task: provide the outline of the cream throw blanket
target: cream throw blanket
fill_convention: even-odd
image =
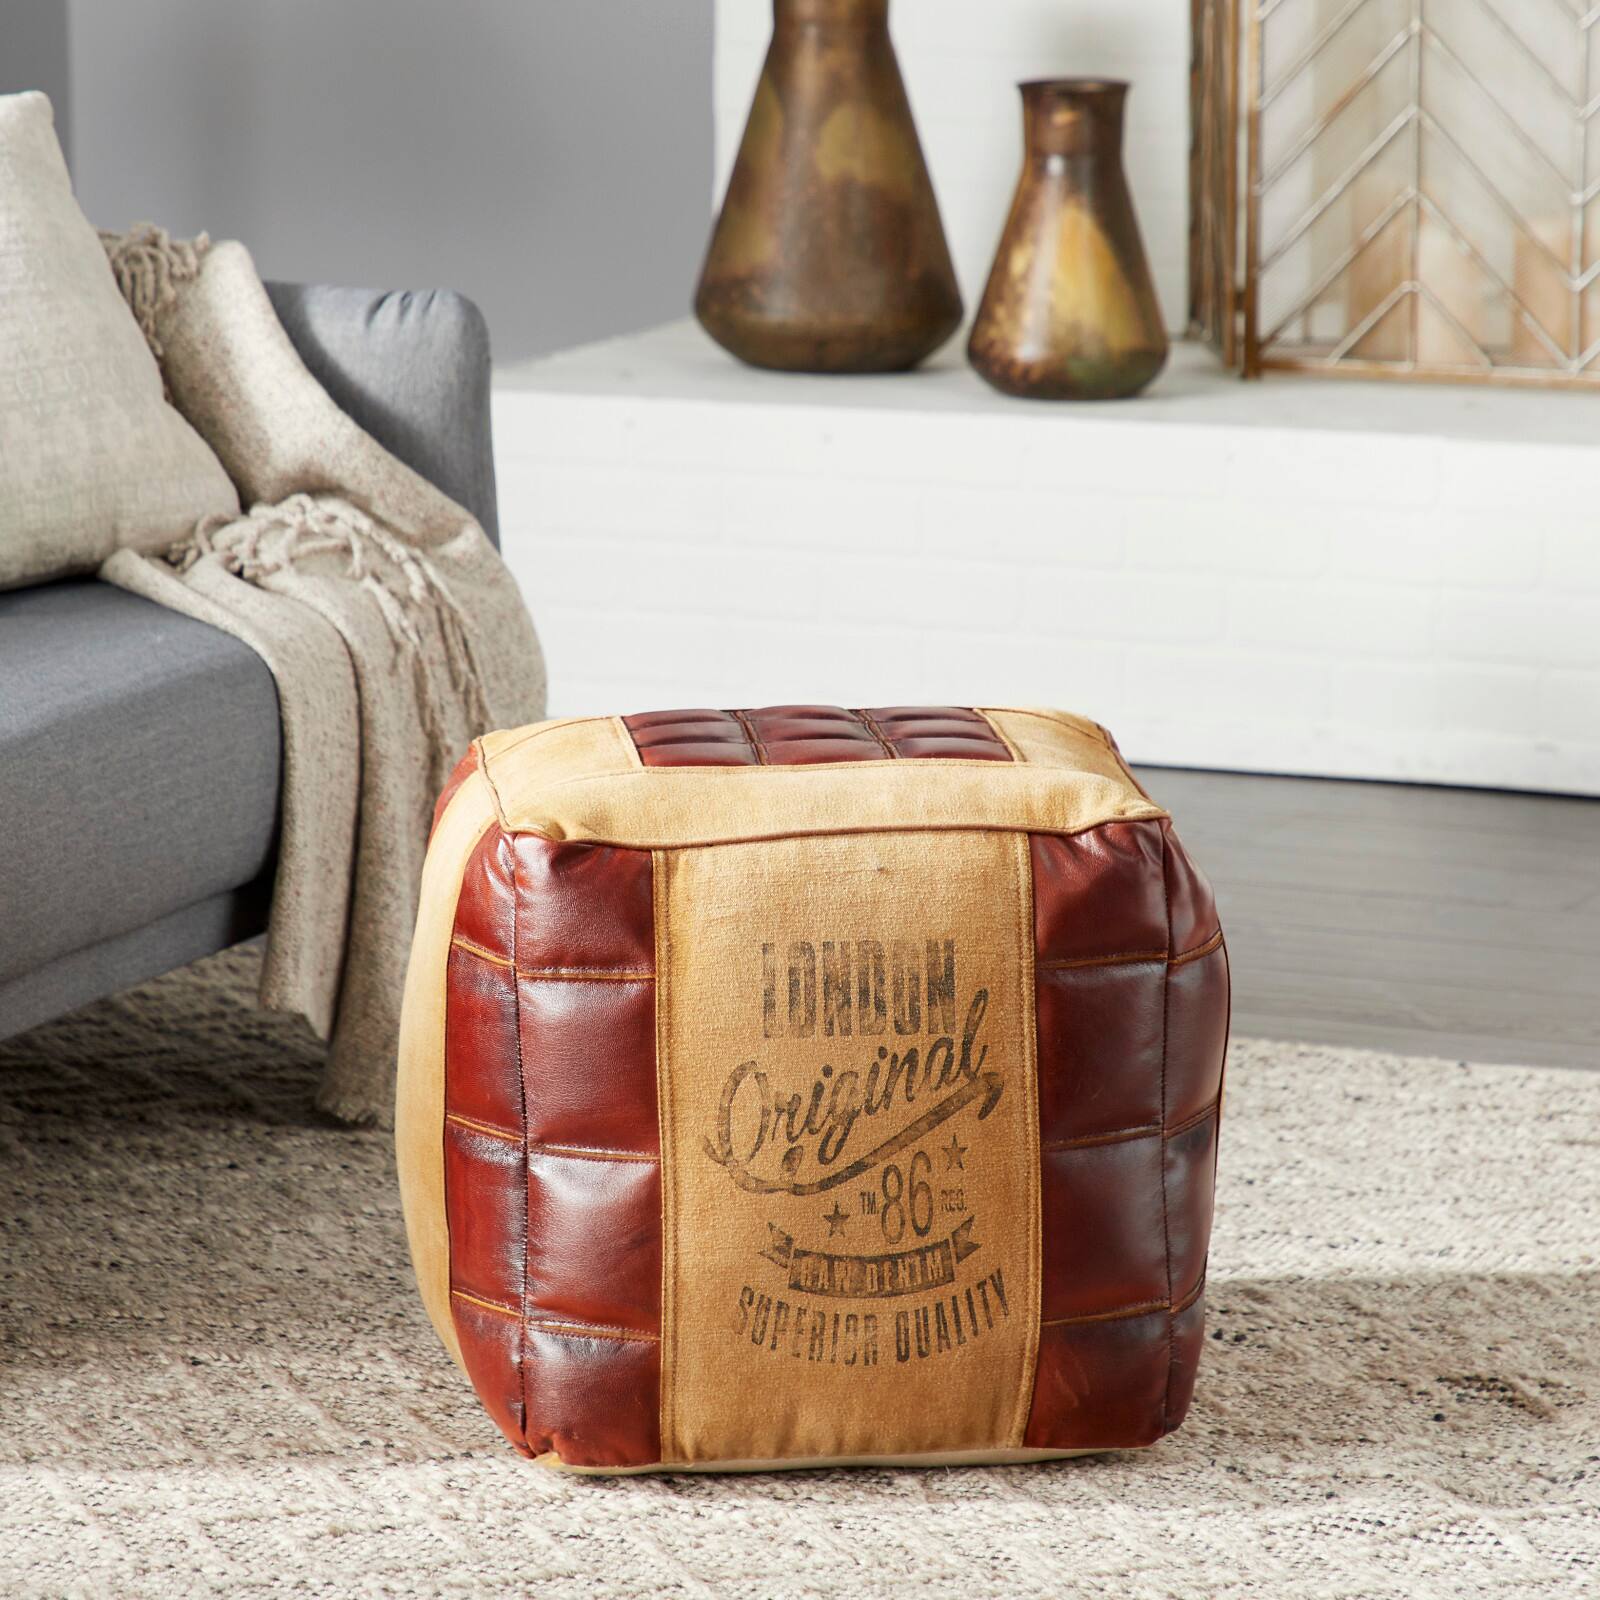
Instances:
[[[262,1006],[300,1014],[330,1046],[318,1104],[343,1121],[390,1120],[399,1006],[431,809],[454,763],[481,731],[542,718],[546,684],[540,648],[515,583],[471,515],[390,454],[340,411],[304,366],[279,323],[246,249],[236,243],[175,244],[157,229],[142,229],[106,243],[116,277],[161,364],[171,400],[216,453],[251,511],[234,520],[210,519],[164,557],[119,550],[101,568],[101,578],[235,635],[261,655],[276,679],[283,725],[281,841],[260,994]]]

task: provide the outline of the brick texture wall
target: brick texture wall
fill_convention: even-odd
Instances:
[[[1118,420],[1117,412],[1019,406],[992,413],[853,406],[844,388],[836,405],[760,403],[499,391],[495,418],[506,547],[549,651],[556,714],[813,701],[843,704],[947,703],[1064,704],[1108,723],[1134,758],[1163,763],[1600,793],[1600,544],[1594,521],[1596,452],[1580,447]]]

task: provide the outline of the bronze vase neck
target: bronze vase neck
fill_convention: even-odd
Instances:
[[[889,0],[773,0],[774,32],[809,27],[853,28],[888,32]]]
[[[1035,80],[1021,84],[1025,149],[1030,158],[1066,157],[1092,154],[1106,160],[1120,159],[1125,105],[1129,87],[1126,81],[1083,78]]]

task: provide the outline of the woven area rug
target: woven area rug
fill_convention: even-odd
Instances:
[[[5,1596],[495,1595],[661,1597],[943,1596],[1294,1597],[1596,1596],[1600,1580],[1600,1075],[1472,1066],[1294,1045],[1240,1042],[1231,1061],[1205,1362],[1189,1424],[1157,1448],[1042,1467],[582,1481],[534,1469],[505,1448],[428,1328],[410,1281],[385,1134],[329,1127],[308,1110],[320,1062],[296,1029],[250,1011],[255,956],[235,951],[0,1047],[0,1587]]]

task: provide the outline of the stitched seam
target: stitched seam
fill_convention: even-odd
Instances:
[[[1057,1328],[1131,1319],[1164,1312],[1176,1317],[1193,1306],[1205,1289],[1206,1281],[1203,1273],[1201,1278],[1191,1290],[1173,1305],[1163,1301],[1152,1301],[1092,1314],[1048,1319],[1041,1322],[1041,1327]]]
[[[521,1404],[521,1419],[524,1445],[529,1445],[530,1423],[527,1384],[527,1341],[522,1323],[527,1313],[529,1235],[532,1196],[529,1190],[527,1145],[529,1121],[525,1067],[522,1045],[520,992],[516,982],[515,960],[519,926],[518,856],[514,845],[503,837],[502,842],[509,856],[511,884],[511,953],[513,1016],[515,1031],[517,1076],[524,1178],[524,1203],[520,1220],[522,1233],[520,1252],[521,1274],[519,1285],[516,1354],[518,1392]]]
[[[1166,1129],[1163,1138],[1170,1140],[1179,1137],[1204,1123],[1215,1115],[1219,1106],[1219,1100],[1214,1100],[1204,1108],[1181,1122]]]
[[[538,738],[567,728],[600,722],[616,721],[614,717],[608,715],[579,718],[557,719],[533,726],[526,732],[502,746],[497,754],[502,755]],[[481,745],[481,739],[473,742]]]
[[[498,1138],[519,1143],[523,1143],[523,1135],[512,1130],[481,1122],[456,1113],[446,1113],[446,1122],[475,1133]]]
[[[1168,1073],[1170,974],[1170,965],[1163,968],[1161,1087],[1161,1122],[1166,1125],[1168,1098]],[[1160,1154],[1160,1179],[1164,1248],[1167,1282],[1167,1301],[1170,1309],[1173,1298],[1171,1238],[1167,1186],[1167,1156],[1164,1139]],[[1161,1419],[1163,1432],[1169,1431],[1171,1391],[1176,1348],[1175,1335],[1175,1313],[1168,1309],[1168,1360]],[[1165,927],[1169,950],[1172,942],[1170,891],[1168,885],[1168,831],[1163,827],[1161,831],[1161,869]]]
[[[1041,1327],[1057,1327],[1083,1325],[1118,1320],[1125,1320],[1161,1312],[1168,1312],[1171,1308],[1165,1300],[1157,1300],[1105,1312],[1069,1317],[1049,1319],[1041,1323]]]
[[[648,782],[659,782],[681,777],[686,773],[728,773],[724,781],[732,782],[734,774],[742,773],[751,776],[761,770],[756,766],[641,766],[622,773],[583,773],[575,778],[564,778],[546,787],[549,794],[581,784],[591,784],[601,778],[613,783],[623,778],[641,778]],[[852,762],[806,762],[799,766],[789,762],[770,762],[771,770],[790,778],[807,778],[812,773],[849,773],[874,764],[858,758]],[[913,759],[918,766],[937,771],[943,766],[958,768],[985,766],[990,770],[1011,764],[979,755],[919,755]],[[1079,769],[1061,763],[1039,762],[1018,762],[1036,773],[1071,773]],[[1168,817],[1167,809],[1151,800],[1143,800],[1151,813]],[[802,744],[802,739],[792,739],[792,744]],[[723,744],[723,739],[715,739],[715,744]]]
[[[494,778],[487,751],[482,749],[480,740],[480,760],[477,771],[483,778],[488,788],[498,824],[503,834],[509,834],[513,831],[509,824],[504,802]]]
[[[666,1151],[672,1147],[672,1100],[666,1091],[665,1010],[661,984],[655,990],[655,1056],[659,1147],[662,1153],[660,1172],[661,1212],[659,1219],[662,1263],[657,1403],[660,1446],[665,1459],[669,1444],[676,1442],[674,1407],[676,1384],[668,1359],[676,1354],[669,1342],[676,1310],[675,1284],[677,1263],[676,1240],[676,1163],[669,1168],[664,1160]],[[659,973],[670,973],[671,963],[669,907],[670,856],[665,850],[652,853],[652,889],[656,968]]]
[[[529,1141],[528,1146],[529,1154],[549,1154],[576,1158],[656,1164],[660,1161],[659,1156],[647,1153],[624,1151],[601,1147],[585,1147]]]
[[[1102,742],[1110,752],[1127,781],[1145,800],[1155,803],[1147,790],[1135,775],[1119,748],[1115,739],[1103,725],[1094,723]]]
[[[511,960],[460,936],[452,938],[452,947],[501,967],[513,970],[516,978],[534,981],[591,981],[646,982],[654,980],[654,973],[649,971],[611,970],[568,967],[557,967],[534,969],[514,968]]]
[[[747,713],[742,710],[735,710],[727,713],[733,717],[738,724],[756,757],[758,766],[766,766],[770,764],[766,750],[756,733]]]
[[[1036,990],[1037,985],[1032,841],[1026,832],[1014,835],[1019,887],[1016,929],[1019,971],[1027,979],[1018,998],[1020,1058],[1025,1061],[1032,1055],[1031,1094],[1024,1094],[1025,1113],[1024,1150],[1038,1149],[1040,1140]],[[1021,1448],[1025,1443],[1037,1381],[1040,1330],[1036,1320],[1029,1325],[1012,1435],[1014,1446]],[[1027,1163],[1030,1269],[1038,1298],[1034,1303],[1042,1307],[1043,1281],[1042,1234],[1042,1164],[1030,1157]]]
[[[1172,958],[1170,964],[1175,967],[1184,965],[1203,958],[1221,948],[1222,934],[1220,927],[1205,943]]]
[[[514,1308],[453,1287],[451,1293],[452,1298],[461,1300],[486,1310],[494,1311],[510,1318],[521,1320],[520,1313]]]
[[[983,709],[974,707],[975,713],[980,716],[988,727],[992,736],[1009,752],[1012,761],[1018,765],[1029,764],[1012,741]]]
[[[512,827],[512,833],[553,843],[582,843],[655,853],[792,839],[873,835],[885,833],[1015,833],[1021,830],[1039,837],[1076,838],[1105,826],[1167,820],[1165,812],[1151,811],[1140,814],[1104,817],[1075,828],[1025,827],[1012,822],[988,824],[967,821],[931,824],[907,821],[864,827],[819,826],[786,829],[770,833],[733,834],[709,838],[621,839],[608,836],[576,837],[546,832],[532,826]],[[710,768],[688,769],[648,768],[650,773],[716,772],[757,772],[757,768]],[[765,770],[772,774],[805,773],[806,768],[771,767]],[[961,764],[969,768],[988,767],[992,770],[1000,763],[970,762]],[[907,770],[918,764],[907,762]]]
[[[452,1297],[485,1310],[516,1320],[528,1328],[571,1337],[596,1338],[645,1342],[656,1342],[658,1336],[652,1333],[624,1328],[614,1325],[592,1324],[522,1315],[514,1307],[459,1289],[451,1289]]]
[[[642,769],[645,764],[642,751],[632,730],[628,725],[625,718],[618,717],[613,720],[632,759],[632,767]]]
[[[1081,1148],[1088,1148],[1130,1141],[1141,1138],[1159,1136],[1163,1131],[1160,1123],[1152,1123],[1091,1136],[1046,1141],[1040,1147],[1047,1152],[1058,1152]]]
[[[613,1326],[550,1320],[531,1317],[526,1320],[526,1326],[531,1329],[562,1337],[656,1343],[659,1336],[652,1333]]]
[[[1168,952],[1163,950],[1120,953],[1101,957],[1051,959],[1039,962],[1040,969],[1048,971],[1063,971],[1124,964],[1144,964],[1169,961]]]
[[[518,969],[515,975],[520,979],[540,981],[653,982],[656,974],[646,971],[611,971],[569,968]]]
[[[1220,1104],[1220,1097],[1180,1123],[1166,1129],[1159,1123],[1143,1124],[1093,1135],[1043,1141],[1040,1148],[1047,1153],[1058,1153],[1081,1148],[1089,1148],[1159,1136],[1170,1140],[1183,1135],[1217,1114]]]
[[[454,935],[451,942],[452,948],[474,956],[498,966],[509,969],[515,968],[513,960],[490,950],[460,935]]]
[[[852,709],[849,714],[858,720],[874,738],[885,753],[887,759],[900,759],[900,753],[885,735],[875,720],[863,709]]]
[[[1039,968],[1049,971],[1064,971],[1123,964],[1142,964],[1164,961],[1171,967],[1183,966],[1215,952],[1221,946],[1222,936],[1220,929],[1202,944],[1181,953],[1170,955],[1164,950],[1129,952],[1099,957],[1051,959],[1039,962]]]

